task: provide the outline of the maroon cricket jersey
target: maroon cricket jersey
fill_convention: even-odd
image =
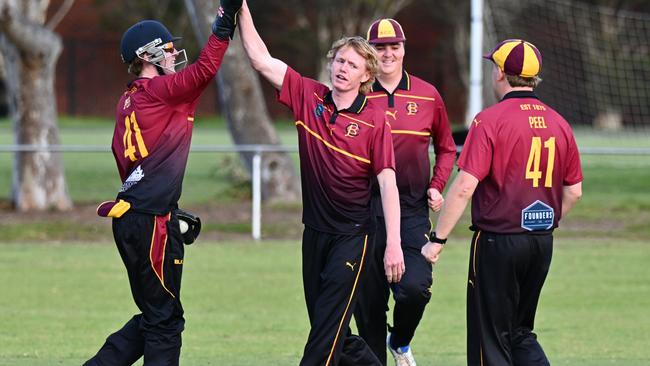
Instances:
[[[443,99],[434,86],[404,71],[400,82],[392,94],[387,91],[377,79],[374,84],[371,92],[367,96],[371,103],[384,111],[392,132],[396,166],[396,177],[400,198],[401,216],[428,216],[427,189],[434,188],[442,193],[450,175],[455,159],[456,147],[451,134],[449,123]],[[432,138],[435,152],[435,165],[431,174],[429,147]],[[383,216],[380,198],[375,194],[374,201],[375,214]]]
[[[558,113],[543,103],[530,91],[516,91],[507,94],[503,100],[479,113],[474,119],[458,162],[459,168],[477,178],[479,182],[472,199],[472,224],[478,229],[500,233],[518,233],[530,231],[547,231],[557,227],[561,218],[563,187],[580,183],[583,178],[578,149],[570,126]]]
[[[131,203],[131,210],[158,215],[165,214],[176,207],[181,194],[182,183],[190,146],[195,108],[199,97],[215,75],[220,65],[229,42],[211,35],[197,61],[175,74],[137,79],[130,83],[118,102],[116,109],[116,123],[113,136],[112,149],[123,185],[117,197]]]
[[[370,188],[372,179],[385,168],[394,169],[394,158],[390,127],[385,120],[383,111],[368,104],[366,96],[359,94],[349,109],[337,110],[333,102],[330,89],[317,81],[303,77],[288,66],[278,100],[292,110],[298,134],[303,202],[303,223],[317,230],[332,233],[355,234],[367,232],[370,218]]]

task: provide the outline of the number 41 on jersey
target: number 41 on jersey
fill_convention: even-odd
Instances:
[[[542,142],[541,137],[532,137],[531,146],[528,160],[526,166],[525,179],[531,179],[533,187],[539,187],[539,181],[542,177],[542,172],[540,169],[540,163],[542,152]],[[548,188],[552,187],[552,180],[555,155],[555,137],[551,137],[545,141],[544,140],[543,146],[548,150],[545,174],[544,187]]]

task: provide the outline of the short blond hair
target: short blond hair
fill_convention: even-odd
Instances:
[[[369,92],[375,80],[375,78],[379,71],[379,64],[377,52],[364,38],[357,36],[352,37],[344,37],[334,42],[327,54],[328,64],[331,70],[331,65],[338,51],[345,47],[350,47],[362,57],[365,59],[365,65],[366,69],[370,75],[370,78],[360,86],[360,92],[364,94]]]
[[[506,79],[511,87],[527,87],[536,88],[542,80],[539,76],[528,77],[524,77],[515,75],[511,75],[505,74]]]

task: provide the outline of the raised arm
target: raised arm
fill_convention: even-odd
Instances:
[[[165,102],[174,105],[182,103],[194,103],[215,76],[220,67],[227,48],[229,44],[229,40],[234,34],[236,23],[236,17],[242,5],[242,0],[221,0],[219,9],[212,25],[212,34],[196,62],[180,71],[164,77],[154,77],[149,84],[149,91]]]
[[[247,55],[251,62],[252,66],[278,90],[281,90],[283,82],[287,69],[287,65],[282,61],[271,56],[266,46],[255,28],[251,14],[246,1],[244,1],[239,16],[239,27],[243,45]]]

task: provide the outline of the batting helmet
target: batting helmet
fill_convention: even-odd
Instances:
[[[181,37],[174,37],[162,23],[154,20],[145,20],[139,22],[132,26],[123,34],[120,45],[122,62],[129,64],[138,56],[145,52],[152,46],[161,46],[170,42],[173,42],[181,39]]]
[[[380,19],[373,22],[369,28],[367,34],[367,41],[371,44],[380,44],[404,42],[406,39],[401,25],[395,20],[386,18],[387,19]]]

